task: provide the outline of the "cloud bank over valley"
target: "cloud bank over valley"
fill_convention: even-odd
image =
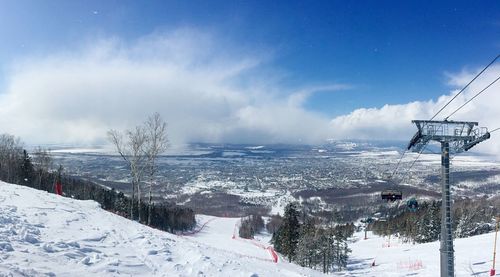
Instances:
[[[0,91],[0,123],[4,132],[15,134],[30,144],[43,143],[62,143],[89,144],[106,142],[106,130],[129,128],[141,122],[150,114],[158,110],[168,123],[170,140],[174,144],[194,142],[263,143],[284,143],[309,144],[322,143],[327,139],[409,139],[416,129],[409,122],[413,119],[428,119],[468,82],[478,70],[466,70],[449,76],[450,91],[438,98],[380,107],[366,107],[334,118],[305,107],[308,99],[315,92],[345,93],[356,88],[356,84],[325,83],[321,85],[307,84],[299,88],[291,88],[281,83],[283,72],[271,67],[272,51],[247,49],[228,43],[215,34],[183,27],[169,32],[152,34],[127,43],[119,38],[104,38],[88,41],[78,49],[62,50],[43,56],[31,56],[17,61],[6,71],[4,91]],[[479,121],[481,126],[500,128],[500,84],[496,84],[450,119]],[[453,102],[437,119],[441,119],[470,98],[500,74],[500,66],[494,66]],[[478,147],[478,151],[500,153],[500,140],[493,140]]]

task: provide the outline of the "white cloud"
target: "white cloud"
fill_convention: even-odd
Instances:
[[[349,114],[330,119],[321,114],[305,109],[304,104],[310,95],[319,91],[334,91],[348,89],[347,85],[335,84],[307,87],[290,92],[279,85],[280,72],[266,65],[270,51],[257,51],[232,45],[209,33],[191,29],[179,29],[168,33],[153,34],[129,43],[116,38],[93,40],[78,50],[56,52],[49,56],[29,58],[17,63],[7,75],[7,88],[0,96],[0,124],[2,130],[22,137],[27,143],[88,143],[105,142],[107,129],[125,129],[140,123],[151,113],[157,111],[168,121],[171,141],[175,144],[194,141],[248,143],[320,143],[329,138],[344,139],[395,139],[408,140],[415,131],[411,119],[428,119],[456,93],[456,89],[434,100],[355,110]],[[454,116],[452,119],[473,120],[491,128],[500,127],[500,84],[496,84]],[[450,105],[438,120],[442,118],[468,99],[500,73],[500,65],[488,71]],[[465,85],[476,72],[465,70],[455,74],[448,73],[450,85],[456,88]],[[500,131],[491,140],[479,145],[478,150],[500,154]]]
[[[381,108],[357,109],[349,114],[337,117],[330,122],[335,131],[336,138],[392,139],[408,140],[416,131],[416,127],[410,123],[412,119],[429,119],[454,96],[458,93],[459,89],[455,89],[448,94],[441,96],[437,100],[421,101],[398,105],[386,105]],[[482,126],[492,129],[500,127],[500,82],[497,82],[449,119],[456,120],[477,121]],[[500,75],[500,65],[489,68],[483,75],[470,85],[468,89],[461,94],[441,113],[435,119],[442,120],[494,80]],[[456,74],[447,73],[450,85],[462,88],[480,71],[470,71],[464,70]],[[475,150],[500,156],[500,132],[492,133],[492,139],[478,145]]]
[[[138,124],[154,111],[158,111],[168,121],[171,141],[175,144],[192,141],[277,143],[318,143],[330,136],[328,118],[301,108],[305,98],[315,91],[345,89],[340,85],[331,85],[304,89],[294,93],[284,93],[271,76],[258,73],[269,55],[265,52],[252,51],[228,45],[210,34],[191,29],[180,29],[169,33],[150,35],[131,43],[126,43],[116,38],[93,41],[81,49],[56,53],[46,57],[31,58],[17,64],[8,76],[8,88],[0,97],[0,123],[4,131],[18,135],[29,143],[92,143],[104,141],[108,128],[125,129]]]

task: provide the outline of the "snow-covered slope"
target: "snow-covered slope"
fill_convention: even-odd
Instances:
[[[397,239],[392,239],[373,236],[369,231],[367,240],[363,239],[365,233],[356,233],[356,242],[351,244],[352,253],[348,267],[346,272],[347,276],[439,276],[440,272],[440,265],[439,242],[435,242],[423,244],[406,244],[402,243]],[[489,271],[492,266],[492,261],[494,237],[494,233],[490,233],[473,237],[455,240],[454,248],[455,250],[455,272],[456,276],[489,276]],[[371,265],[375,260],[375,266]]]
[[[280,259],[278,263],[274,263],[270,252],[264,242],[247,241],[232,237],[238,220],[233,218],[222,218],[200,217],[200,222],[205,224],[199,233],[187,236],[177,236],[144,226],[100,209],[96,202],[74,200],[20,186],[0,182],[0,276],[153,276],[321,276],[319,272],[288,263]]]
[[[198,218],[200,224],[195,233],[179,236],[152,229],[102,210],[96,202],[74,200],[20,186],[0,182],[0,276],[229,276],[324,276],[320,272],[290,264],[280,258],[276,264],[265,238],[258,240],[246,240],[238,238],[236,229],[239,219],[202,216]],[[387,238],[376,237],[369,233],[369,240],[362,240],[363,233],[357,233],[354,241],[350,245],[352,251],[347,270],[334,274],[340,276],[439,276],[439,242],[416,245],[402,243],[393,238],[389,245]],[[456,276],[487,276],[491,267],[494,233],[469,238],[455,240]]]

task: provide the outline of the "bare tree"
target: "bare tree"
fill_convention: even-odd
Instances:
[[[1,177],[8,182],[14,182],[19,181],[14,179],[16,169],[21,165],[17,163],[23,159],[21,159],[23,151],[23,145],[19,137],[14,136],[9,134],[0,134],[0,172],[6,175]]]
[[[143,127],[138,126],[133,130],[126,131],[127,141],[124,141],[122,132],[114,130],[108,131],[109,140],[113,143],[121,157],[127,162],[130,172],[132,180],[132,192],[130,210],[130,215],[131,219],[134,219],[134,206],[135,192],[137,191],[139,214],[138,212],[139,223],[142,219],[140,210],[141,204],[140,183],[145,167],[146,156],[145,153],[144,148],[147,138]]]
[[[35,169],[38,175],[38,189],[41,189],[41,185],[42,181],[45,176],[49,171],[52,168],[53,162],[49,149],[45,149],[39,146],[35,149],[33,157]]]
[[[145,154],[146,152],[148,166],[147,169],[149,176],[148,216],[148,225],[152,224],[151,223],[152,205],[152,187],[155,182],[155,175],[157,171],[157,166],[156,162],[158,155],[162,153],[166,150],[168,146],[167,131],[167,124],[164,122],[159,113],[156,112],[148,118],[144,125],[146,132],[147,137],[145,149]]]

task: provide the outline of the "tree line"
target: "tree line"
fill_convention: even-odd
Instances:
[[[266,226],[269,232],[273,234],[272,241],[276,251],[286,256],[290,262],[294,262],[300,265],[323,271],[325,273],[336,271],[340,271],[346,267],[350,251],[347,244],[347,239],[353,235],[355,228],[353,223],[342,225],[325,224],[318,219],[307,215],[301,214],[298,203],[290,203],[285,207],[284,216],[273,216]]]
[[[241,223],[239,229],[239,236],[243,238],[249,239],[253,239],[255,234],[259,233],[260,231],[264,229],[264,222],[263,217],[257,214],[252,214],[250,215],[241,219]]]
[[[58,177],[58,172],[53,170],[53,161],[50,155],[50,151],[39,147],[35,149],[31,155],[25,150],[22,142],[19,138],[9,134],[1,134],[0,139],[0,180],[25,186],[53,193],[56,179],[59,178],[63,185],[64,196],[82,200],[93,200],[99,203],[103,209],[113,212],[124,217],[132,219],[132,213],[141,215],[140,223],[146,224],[155,228],[172,232],[192,229],[196,225],[194,211],[188,208],[177,206],[171,203],[139,203],[138,199],[133,200],[121,192],[101,186],[88,180],[63,174]]]
[[[395,235],[405,242],[425,243],[439,240],[441,228],[441,201],[433,201],[420,204],[418,210],[413,212],[408,210],[404,207],[393,207],[391,210],[387,211],[388,217],[382,220],[378,219],[367,227],[376,234],[382,236]],[[499,210],[500,198],[460,199],[454,202],[452,213],[452,222],[454,237],[461,238],[487,233],[494,229],[494,217],[498,214]]]

